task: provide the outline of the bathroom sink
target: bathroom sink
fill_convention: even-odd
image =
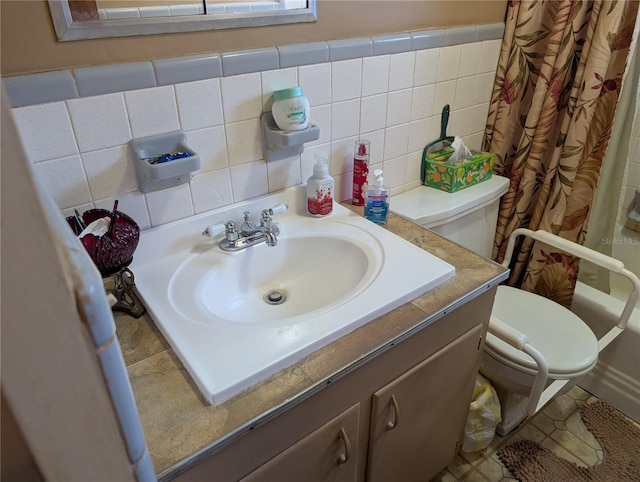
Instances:
[[[131,268],[135,275],[136,288],[151,316],[187,369],[209,403],[218,404],[344,335],[439,285],[455,274],[452,266],[336,203],[333,214],[323,218],[310,217],[305,210],[305,189],[301,186],[143,231]],[[280,227],[277,246],[270,247],[263,243],[235,252],[224,251],[217,245],[222,236],[213,239],[202,237],[205,226],[241,219],[243,211],[249,211],[255,220],[263,209],[280,203],[290,205],[286,214],[272,218]]]
[[[170,283],[169,292],[170,301],[176,311],[192,322],[208,324],[218,322],[226,322],[261,325],[283,325],[296,323],[311,315],[326,312],[362,292],[381,270],[382,248],[376,240],[366,232],[342,223],[313,223],[301,231],[299,226],[285,227],[277,246],[272,248],[262,244],[239,253],[224,253],[219,250],[211,250],[191,256],[175,273]]]

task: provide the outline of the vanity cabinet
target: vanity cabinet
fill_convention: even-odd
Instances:
[[[478,345],[482,335],[482,326],[480,324],[373,394],[367,470],[367,482],[387,482],[392,480],[411,481],[429,480],[430,476],[439,473],[454,457],[458,449],[460,420],[466,420],[469,404],[467,389],[470,381],[475,380],[475,374],[468,369],[474,365]]]
[[[241,480],[245,482],[302,481],[309,482],[355,482],[357,473],[356,456],[358,448],[359,427],[359,404],[356,404],[304,438],[279,455],[256,470]]]
[[[447,466],[461,446],[465,422],[480,361],[495,290],[491,288],[427,325],[394,341],[374,356],[353,366],[292,406],[207,455],[203,454],[181,473],[171,479],[181,481],[210,480],[218,482],[237,481],[331,481],[386,482],[394,480],[405,482],[429,480]],[[347,458],[342,464],[341,455]]]

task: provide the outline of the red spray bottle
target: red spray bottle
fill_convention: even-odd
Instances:
[[[365,202],[365,196],[367,188],[367,181],[369,169],[369,157],[370,141],[361,139],[355,141],[353,172],[353,181],[352,204],[358,206],[364,206]]]

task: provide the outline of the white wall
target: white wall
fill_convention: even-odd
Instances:
[[[632,205],[635,195],[635,191],[640,188],[640,101],[636,106],[636,110],[630,139],[629,154],[629,160],[627,168],[625,183],[623,187],[624,192],[620,215],[620,224],[624,224],[625,218],[628,210]]]
[[[76,305],[72,276],[46,220],[29,168],[25,160],[7,107],[9,103],[3,88],[2,93],[2,249],[2,394],[13,414],[43,480],[93,480],[98,473],[101,480],[136,481],[105,380],[101,371],[96,347],[91,343],[86,323],[80,318]],[[21,465],[12,468],[22,475],[14,480],[27,480]]]

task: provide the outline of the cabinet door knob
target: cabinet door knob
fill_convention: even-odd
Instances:
[[[396,395],[392,395],[389,404],[390,407],[393,411],[393,417],[389,421],[386,426],[387,430],[391,430],[397,427],[399,423],[399,405],[395,396]]]
[[[344,451],[338,458],[338,464],[342,464],[346,463],[349,459],[351,455],[351,444],[345,429],[341,427],[338,437],[342,442]]]

